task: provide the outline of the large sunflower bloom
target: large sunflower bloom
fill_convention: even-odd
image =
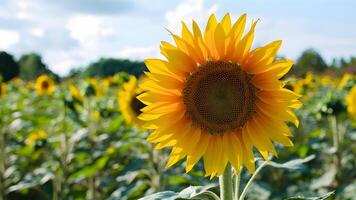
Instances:
[[[348,95],[347,95],[345,99],[347,106],[347,110],[351,117],[354,117],[352,118],[356,119],[356,86],[353,86]]]
[[[142,114],[141,110],[145,105],[136,98],[139,95],[143,92],[138,86],[137,80],[135,76],[131,76],[128,82],[124,84],[123,85],[122,89],[118,92],[118,103],[121,111],[127,124],[138,126],[140,127],[142,124],[142,120],[138,119],[138,115]]]
[[[36,90],[39,95],[49,95],[53,93],[55,89],[55,85],[53,80],[46,75],[42,75],[38,77],[36,81]]]
[[[250,51],[254,36],[256,20],[252,25],[249,31],[242,37],[246,22],[246,15],[242,15],[233,25],[228,12],[220,22],[216,19],[215,15],[211,15],[203,35],[196,22],[192,23],[193,33],[182,22],[182,37],[172,33],[175,45],[162,41],[161,52],[167,60],[153,59],[146,59],[145,63],[150,72],[147,73],[149,80],[144,81],[140,87],[147,92],[138,97],[146,106],[139,118],[145,121],[145,128],[155,129],[147,140],[157,144],[155,148],[173,147],[167,164],[168,168],[186,156],[186,172],[190,171],[195,164],[203,157],[206,176],[212,176],[221,175],[229,162],[238,172],[242,164],[251,172],[255,170],[253,148],[257,148],[264,158],[268,160],[268,153],[277,154],[272,141],[288,146],[293,145],[290,139],[291,133],[285,122],[291,122],[298,126],[299,121],[291,109],[300,107],[299,96],[290,90],[283,88],[284,84],[279,79],[289,71],[293,63],[289,60],[281,60],[275,61],[276,54],[281,45],[281,41],[274,41],[260,48]]]

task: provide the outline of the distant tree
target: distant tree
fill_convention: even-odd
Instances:
[[[8,81],[15,77],[19,75],[19,66],[14,59],[13,56],[3,51],[1,51],[0,54],[0,76],[2,76],[3,81]]]
[[[343,71],[343,73],[347,73],[356,74],[356,57],[352,57],[348,60],[350,61],[346,61],[345,59],[341,58],[341,68]]]
[[[74,78],[82,75],[83,71],[83,69],[79,68],[72,68],[69,73],[65,78]]]
[[[306,49],[302,54],[297,60],[296,65],[296,67],[294,67],[294,72],[299,75],[303,75],[304,74],[308,71],[313,71],[317,73],[321,73],[328,68],[328,66],[320,54],[316,51],[312,49]]]
[[[22,55],[18,62],[20,66],[20,75],[22,79],[27,80],[32,80],[38,77],[38,76],[47,72],[47,68],[45,64],[42,61],[42,60],[41,56],[35,53],[32,53],[28,54]]]
[[[133,75],[138,76],[140,76],[146,68],[143,62],[132,61],[125,59],[106,58],[102,58],[96,62],[90,64],[83,72],[84,76],[88,76],[91,77],[95,76],[104,77],[113,75],[119,72],[126,72]]]

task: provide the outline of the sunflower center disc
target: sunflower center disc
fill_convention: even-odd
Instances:
[[[144,104],[136,98],[136,97],[140,95],[139,93],[138,95],[134,96],[132,100],[131,99],[131,104],[130,104],[133,111],[135,112],[136,116],[140,115],[142,113],[141,109],[145,107],[147,105]]]
[[[183,91],[183,97],[187,112],[186,114],[193,120],[193,122],[210,133],[222,133],[235,130],[242,127],[255,111],[255,93],[256,89],[250,82],[251,78],[247,73],[241,70],[239,65],[229,62],[218,61],[214,62],[208,62],[205,66],[201,66],[199,69],[188,77],[186,85]]]
[[[42,83],[42,87],[45,91],[46,90],[49,88],[49,83],[47,81],[43,81]]]

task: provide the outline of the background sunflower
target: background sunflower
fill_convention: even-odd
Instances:
[[[346,99],[347,109],[348,113],[355,119],[356,119],[356,86],[353,86],[350,91],[348,95],[346,96],[345,101]]]
[[[4,96],[6,93],[6,84],[1,82],[0,83],[0,97]]]
[[[123,85],[121,89],[118,93],[117,102],[118,100],[119,107],[124,117],[127,124],[134,125],[139,127],[142,125],[142,121],[137,117],[142,113],[141,110],[145,105],[138,100],[136,97],[144,91],[138,87],[138,82],[135,76],[130,76],[129,81]]]
[[[52,94],[55,90],[55,86],[54,82],[51,78],[46,75],[42,75],[37,78],[35,88],[36,86],[36,90],[39,95],[48,95]]]

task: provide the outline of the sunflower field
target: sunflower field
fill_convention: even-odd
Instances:
[[[200,30],[193,21],[193,34],[183,25],[182,37],[172,34],[177,46],[162,42],[162,54],[169,60],[147,59],[145,63],[149,71],[139,78],[123,72],[104,78],[94,77],[85,79],[76,77],[57,82],[52,76],[42,75],[32,82],[16,78],[0,84],[0,200],[46,199],[93,200],[211,199],[233,200],[255,199],[356,199],[356,75],[347,73],[337,76],[307,72],[304,76],[285,75],[294,63],[286,59],[273,61],[281,42],[276,41],[253,51],[248,51],[249,38],[253,36],[255,22],[243,37],[243,15],[233,26],[227,16],[219,23],[212,16],[208,23],[206,35],[202,40]],[[199,64],[197,68],[189,68],[187,55],[191,55]],[[244,59],[241,65],[225,60]],[[269,58],[261,61],[265,65],[255,61],[268,54]],[[273,66],[266,72],[261,69],[267,66]],[[237,86],[243,92],[233,92]],[[236,100],[233,105],[229,105],[231,99]],[[173,66],[186,66],[179,69]],[[213,46],[209,40],[215,41]]]
[[[71,80],[57,84],[50,82],[39,86],[40,82],[26,82],[16,79],[6,84],[1,83],[1,144],[1,190],[3,199],[135,199],[160,191],[171,191],[163,194],[184,198],[192,194],[199,194],[208,189],[216,192],[216,178],[211,180],[204,177],[204,171],[201,163],[188,174],[184,174],[184,167],[182,163],[166,170],[164,166],[168,158],[168,152],[154,150],[154,146],[145,140],[149,131],[137,128],[135,120],[135,103],[126,103],[122,100],[135,97],[136,78],[123,73],[105,79]],[[303,94],[302,101],[304,105],[297,113],[301,122],[299,128],[293,130],[294,147],[277,149],[280,155],[261,170],[247,195],[248,199],[274,199],[298,196],[312,197],[325,195],[329,192],[335,193],[334,199],[354,199],[356,194],[355,169],[356,165],[354,157],[356,152],[355,139],[355,121],[351,121],[355,114],[355,87],[352,88],[356,81],[355,77],[348,74],[341,78],[335,78],[327,76],[316,76],[310,73],[302,79],[288,78],[288,86]],[[241,182],[246,183],[250,178],[250,173],[242,173]],[[188,187],[185,193],[175,193],[172,191],[180,191]],[[197,187],[205,184],[209,187]],[[258,158],[257,163],[261,162]]]

